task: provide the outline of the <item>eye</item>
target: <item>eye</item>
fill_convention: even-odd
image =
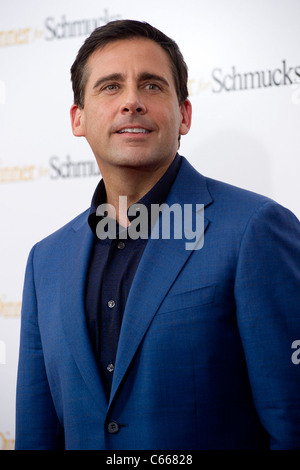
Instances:
[[[117,84],[109,84],[105,86],[104,85],[103,90],[106,91],[110,92],[115,91],[119,89],[119,85]]]
[[[151,91],[159,91],[161,89],[158,85],[153,83],[150,83],[146,85],[146,89],[147,89]]]

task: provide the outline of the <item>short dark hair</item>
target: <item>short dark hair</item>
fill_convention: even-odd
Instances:
[[[188,75],[188,69],[181,52],[178,46],[173,39],[171,39],[159,30],[147,23],[134,20],[116,20],[110,22],[103,26],[96,28],[86,40],[79,50],[76,58],[71,68],[71,78],[74,96],[74,104],[78,105],[80,108],[84,108],[84,96],[86,83],[88,78],[86,64],[88,59],[92,53],[111,42],[124,39],[128,39],[136,37],[146,38],[154,41],[162,47],[167,53],[169,57],[177,95],[180,105],[188,98],[188,89],[187,85]]]

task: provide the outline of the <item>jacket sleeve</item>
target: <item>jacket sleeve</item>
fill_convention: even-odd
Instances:
[[[27,264],[24,284],[21,317],[21,329],[16,401],[16,439],[15,450],[25,450],[57,449],[63,448],[63,431],[56,414],[48,384],[43,357],[43,350],[39,331],[38,316],[38,306],[35,289],[33,261],[35,248],[34,246],[30,253]]]
[[[254,400],[261,422],[269,434],[271,449],[300,449],[300,364],[295,359],[295,346],[300,343],[300,222],[289,210],[269,200],[251,218],[245,231],[240,248],[236,277],[235,290],[238,323],[245,353]]]

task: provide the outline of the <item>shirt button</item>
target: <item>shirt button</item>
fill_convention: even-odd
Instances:
[[[120,249],[121,250],[125,248],[125,243],[123,241],[119,241],[117,246],[119,250]]]
[[[114,308],[115,304],[116,304],[114,300],[109,300],[107,304],[109,308]]]
[[[112,364],[108,364],[107,369],[109,372],[113,372],[114,370],[114,364],[110,363]]]
[[[114,434],[118,432],[120,427],[118,423],[115,421],[113,421],[108,424],[107,429],[109,433]]]

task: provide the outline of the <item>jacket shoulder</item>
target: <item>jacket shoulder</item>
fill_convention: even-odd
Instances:
[[[241,205],[252,206],[259,206],[267,202],[274,202],[270,197],[227,183],[207,176],[201,173],[196,169],[183,156],[182,165],[182,170],[181,174],[184,182],[188,183],[188,187],[183,187],[187,192],[191,192],[208,204],[215,202],[220,203],[220,206],[237,205],[241,208]]]
[[[276,201],[269,197],[262,194],[221,181],[208,177],[204,177],[206,181],[207,187],[211,195],[214,200],[223,201],[227,203],[236,204],[240,205],[243,204],[254,206],[259,206],[268,202],[272,202],[276,204]]]
[[[196,193],[196,197],[202,204],[204,201],[205,210],[204,210],[206,217],[210,220],[218,221],[224,229],[229,226],[243,232],[249,221],[254,220],[252,216],[256,215],[264,219],[268,218],[269,214],[279,213],[290,219],[297,219],[295,215],[287,208],[268,196],[221,181],[204,175],[200,173],[185,159],[183,158],[184,180],[189,182],[188,191]]]
[[[76,231],[86,223],[88,219],[89,209],[83,212],[49,235],[38,242],[37,242],[35,246],[44,247],[51,246],[63,241],[67,237],[69,236],[70,231]]]

